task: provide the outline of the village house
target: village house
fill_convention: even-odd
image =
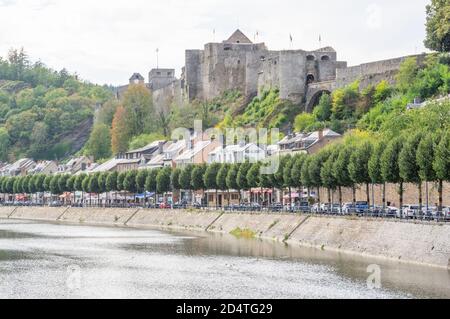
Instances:
[[[27,175],[29,170],[32,170],[36,165],[36,161],[35,163],[32,159],[24,158],[17,161],[12,164],[8,164],[4,166],[0,169],[0,175],[3,176],[12,176],[10,177],[19,176],[23,176]]]
[[[208,154],[208,163],[242,163],[247,161],[253,163],[263,160],[266,156],[266,151],[255,143],[248,143],[250,144],[229,145],[224,147],[220,146]]]
[[[67,174],[76,174],[80,172],[84,172],[88,170],[91,165],[93,164],[93,160],[90,158],[86,156],[80,156],[82,157],[78,157],[70,159],[66,164],[63,164],[58,167],[58,173]]]
[[[42,162],[38,162],[36,166],[32,169],[28,171],[28,174],[32,175],[39,174],[51,175],[57,173],[58,171],[58,166],[57,162],[53,161],[40,161]]]
[[[310,133],[295,133],[287,135],[285,138],[278,143],[279,147],[279,155],[285,155],[292,154],[290,155],[301,154],[314,154],[327,145],[338,140],[342,138],[342,135],[333,131],[329,129],[325,129]]]

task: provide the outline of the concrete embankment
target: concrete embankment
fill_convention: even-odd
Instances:
[[[112,209],[70,208],[0,207],[0,218],[27,219],[116,226],[145,227],[165,228],[228,233],[240,230],[259,238],[274,240],[292,245],[315,247],[324,250],[336,251],[364,256],[386,258],[403,262],[423,264],[450,269],[450,224],[418,223],[392,220],[370,219],[343,217],[326,217],[289,214],[231,213],[179,210]]]

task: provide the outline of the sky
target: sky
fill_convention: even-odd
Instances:
[[[126,84],[132,73],[139,72],[147,79],[149,70],[157,66],[157,49],[159,49],[159,67],[175,68],[178,77],[184,64],[184,53],[186,49],[202,49],[205,43],[225,40],[239,27],[250,39],[265,43],[270,50],[295,49],[313,50],[325,46],[331,46],[337,50],[339,60],[346,61],[351,65],[424,52],[423,40],[425,36],[425,7],[430,0],[224,0],[23,0],[0,0],[0,56],[5,57],[10,49],[24,47],[33,62],[38,60],[57,70],[64,68],[93,83],[118,85]],[[293,40],[291,48],[290,34]]]

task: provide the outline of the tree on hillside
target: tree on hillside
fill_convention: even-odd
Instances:
[[[192,171],[191,180],[191,186],[193,190],[197,191],[202,190],[203,192],[203,200],[205,196],[205,189],[204,178],[203,178],[206,171],[206,165],[201,164],[203,165],[196,165]]]
[[[309,157],[306,157],[301,168],[301,182],[302,186],[306,187],[308,191],[308,198],[311,194],[311,187],[315,186],[313,185],[309,176],[309,166],[311,161],[311,157],[307,156]]]
[[[148,133],[156,131],[155,121],[156,117],[153,105],[152,95],[145,85],[131,85],[124,94],[122,103],[125,110],[125,120],[127,131],[130,137],[139,135],[146,132]]]
[[[349,175],[354,184],[365,184],[366,188],[367,201],[369,204],[369,208],[371,203],[370,196],[370,192],[369,188],[371,181],[369,170],[369,162],[371,158],[372,152],[372,146],[370,142],[365,142],[354,149],[350,157],[348,165],[348,169]],[[372,204],[375,205],[375,203]]]
[[[114,191],[115,193],[115,198],[117,201],[117,195],[118,187],[117,189],[118,172],[114,171],[115,172],[109,172],[107,175],[105,183],[105,191],[109,193],[110,192]]]
[[[93,156],[97,160],[109,158],[111,155],[111,132],[109,127],[104,124],[96,124],[93,129],[91,133],[88,141],[86,145],[86,149],[85,154]]]
[[[292,187],[294,187],[295,183],[295,182],[292,177],[292,170],[294,166],[295,162],[295,157],[289,156],[283,166],[283,181],[284,187],[288,187],[289,197],[289,203],[291,208],[292,202]]]
[[[439,202],[439,212],[443,212],[443,181],[450,181],[450,132],[447,131],[442,133],[439,144],[437,144],[434,157],[433,166],[436,176],[438,180]]]
[[[159,169],[151,169],[148,174],[146,178],[145,187],[146,191],[155,193],[154,194],[154,200],[155,206],[157,203],[157,178],[159,171]]]
[[[260,171],[261,167],[261,163],[253,163],[247,173],[247,174],[246,178],[250,188],[256,188],[261,187],[261,176]],[[258,199],[257,201],[259,205],[261,203],[261,199],[258,195]],[[251,196],[253,196],[252,192],[250,192]]]
[[[386,147],[385,143],[380,141],[375,144],[370,158],[368,164],[368,171],[372,184],[380,185],[383,184],[383,195],[382,199],[383,205],[383,211],[386,205],[386,184],[383,178],[381,170],[381,157]]]
[[[241,190],[238,183],[237,182],[237,178],[240,168],[241,164],[237,163],[233,164],[232,164],[228,172],[226,179],[227,188],[230,190],[234,190],[238,191],[239,195],[239,204],[241,204]]]
[[[117,177],[117,190],[120,191],[126,190],[124,186],[124,181],[126,177],[127,173],[128,172],[120,172]]]
[[[322,186],[321,173],[322,166],[324,162],[328,159],[329,153],[328,151],[322,151],[318,153],[313,155],[312,155],[308,165],[308,176],[311,186],[316,188],[317,190],[317,196],[319,207],[321,203],[320,192],[320,187]]]
[[[218,206],[218,193],[217,176],[220,169],[221,164],[217,163],[213,163],[213,164],[208,165],[204,175],[204,180],[205,188],[211,190],[215,190],[215,199],[216,209]],[[209,202],[208,205],[209,207]]]
[[[226,181],[227,177],[230,167],[230,165],[225,163],[226,164],[222,164],[218,172],[216,180],[217,185],[219,190],[223,191],[221,192],[228,191],[228,197],[227,195],[228,201],[228,207],[230,204],[230,196],[228,187]]]
[[[247,173],[250,169],[252,165],[252,164],[248,162],[246,162],[241,164],[237,175],[237,183],[239,187],[240,190],[244,190],[245,191],[250,189],[250,186],[247,179]]]
[[[419,203],[420,211],[422,211],[423,204],[422,187],[422,180],[420,176],[420,168],[417,162],[417,150],[422,138],[422,133],[416,133],[407,138],[399,155],[399,163],[400,175],[403,180],[408,183],[413,183],[418,186],[419,194]]]
[[[335,176],[338,187],[339,197],[339,201],[342,208],[342,187],[352,187],[352,199],[354,206],[356,201],[356,194],[355,183],[352,179],[350,175],[349,167],[351,156],[353,153],[351,146],[346,146],[339,148],[338,155],[335,160],[333,164],[333,175]]]
[[[93,193],[97,194],[97,205],[101,204],[100,203],[100,188],[99,181],[100,173],[95,173],[97,174],[90,175],[88,183],[88,189],[91,197],[91,193]]]
[[[59,180],[61,176],[62,175],[54,175],[51,179],[49,186],[49,191],[50,189],[51,194],[56,195],[62,194],[61,193],[61,191],[59,187]]]
[[[113,154],[117,154],[125,152],[128,150],[128,146],[131,136],[128,130],[127,126],[126,117],[125,119],[126,113],[125,108],[120,105],[117,109],[113,119],[111,133],[111,142],[112,150]]]
[[[333,166],[337,159],[339,155],[339,151],[340,150],[336,149],[331,151],[327,160],[324,161],[322,167],[321,165],[321,170],[320,174],[323,188],[324,186],[327,190],[328,196],[328,208],[329,208],[328,212],[332,212],[333,202],[331,194],[337,188],[338,182],[333,172]]]
[[[426,205],[428,211],[429,205],[429,194],[428,183],[432,182],[437,180],[436,174],[433,168],[433,163],[434,159],[435,149],[434,141],[432,133],[427,133],[421,140],[417,148],[416,159],[419,170],[418,172],[421,180],[426,183]]]
[[[303,132],[307,131],[309,127],[316,123],[316,119],[314,115],[313,114],[305,113],[301,113],[295,118],[294,125],[296,132]]]
[[[182,190],[190,192],[192,190],[191,179],[192,175],[193,165],[186,165],[182,170],[179,177],[179,184]]]
[[[157,189],[158,193],[164,194],[171,191],[171,171],[172,171],[171,167],[165,167],[159,171],[157,177]]]
[[[0,127],[0,161],[7,161],[8,153],[10,144],[10,140],[8,132],[4,127]]]
[[[123,189],[130,193],[134,196],[136,194],[137,190],[137,186],[136,181],[137,171],[135,170],[131,170],[126,173],[125,178],[123,182]]]
[[[320,99],[318,104],[315,108],[313,112],[317,120],[324,122],[325,121],[329,121],[331,117],[332,113],[332,100],[330,95],[328,94],[323,94]]]
[[[427,33],[425,41],[424,40],[425,45],[428,49],[442,52],[450,52],[450,5],[448,0],[431,0],[431,4],[426,7],[427,18],[426,27],[426,31]]]
[[[399,162],[399,156],[402,149],[403,142],[403,138],[397,137],[390,142],[387,146],[381,157],[381,171],[384,181],[395,184],[399,184],[398,194],[399,192],[399,209],[402,209],[403,203],[404,181],[400,175]]]

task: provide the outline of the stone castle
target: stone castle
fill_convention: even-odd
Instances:
[[[360,80],[363,87],[386,80],[392,84],[400,65],[406,57],[368,63],[356,66],[348,67],[346,62],[338,61],[336,51],[330,47],[325,47],[314,51],[294,50],[271,51],[264,43],[254,43],[238,29],[226,40],[221,43],[207,43],[202,50],[186,50],[185,57],[185,62],[180,79],[175,78],[175,69],[152,69],[149,74],[148,84],[142,75],[135,73],[130,79],[130,84],[137,83],[144,84],[152,91],[155,107],[167,107],[174,103],[181,105],[194,100],[204,101],[213,99],[230,90],[238,90],[250,99],[268,89],[277,88],[282,99],[287,99],[304,108],[305,111],[311,111],[318,102],[320,97],[324,92],[329,93],[356,80]],[[126,90],[127,85],[117,89],[118,98]]]

